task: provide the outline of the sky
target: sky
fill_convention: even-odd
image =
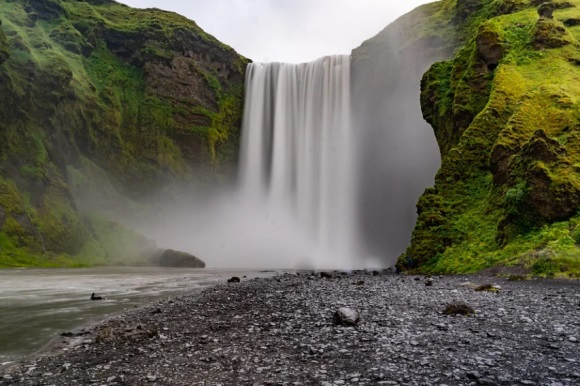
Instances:
[[[202,29],[233,48],[239,53],[257,62],[284,62],[297,63],[310,61],[326,55],[341,54],[348,54],[366,40],[374,36],[398,17],[432,0],[235,0],[119,0],[121,2],[136,8],[158,8],[177,12],[195,21]]]

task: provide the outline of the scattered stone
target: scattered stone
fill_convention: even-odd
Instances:
[[[491,284],[485,284],[477,287],[474,290],[478,292],[490,292],[495,293],[499,292],[501,288],[498,286]]]
[[[356,311],[349,308],[341,308],[336,311],[333,317],[333,323],[337,325],[349,326],[353,326],[357,325],[360,321],[360,314]]]
[[[92,293],[91,298],[90,296],[90,300],[94,300],[92,301],[99,300],[103,300],[103,297],[99,296],[96,296],[95,293]]]
[[[320,277],[322,278],[329,279],[333,278],[333,274],[330,272],[320,272]]]
[[[517,275],[513,274],[515,275],[511,275],[508,277],[508,281],[522,281],[527,280],[527,277],[523,275]]]
[[[434,279],[432,278],[428,278],[425,283],[426,286],[433,286],[434,282]]]
[[[481,374],[480,373],[476,371],[471,371],[473,372],[468,372],[466,375],[469,379],[474,380],[479,380],[481,378]]]
[[[81,339],[57,339],[79,343],[67,352],[56,346],[48,355],[26,359],[0,368],[0,385],[169,385],[178,386],[201,385],[416,385],[519,385],[521,379],[535,385],[572,385],[578,383],[578,344],[580,317],[578,310],[580,282],[529,281],[524,285],[497,278],[504,289],[501,296],[457,288],[465,277],[447,276],[435,279],[438,285],[429,288],[393,275],[374,276],[371,272],[352,272],[343,280],[316,280],[319,274],[279,275],[270,279],[246,280],[234,286],[221,283],[197,293],[157,302],[114,317],[86,330],[89,335]],[[466,304],[472,318],[446,317],[439,312],[445,304]],[[334,326],[334,311],[346,308],[352,315],[350,323]],[[482,283],[482,277],[470,276],[470,280]],[[352,285],[364,281],[364,288]],[[536,366],[540,357],[543,366]],[[163,313],[153,314],[159,308]],[[418,277],[425,282],[430,278]]]
[[[241,281],[240,277],[234,276],[227,280],[228,283],[240,283]]]
[[[458,302],[454,303],[452,303],[447,305],[443,312],[444,314],[449,315],[460,315],[469,316],[474,314],[475,312],[473,308],[468,305],[464,303]]]

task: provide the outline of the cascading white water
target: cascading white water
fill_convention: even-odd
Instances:
[[[246,79],[246,102],[242,132],[240,183],[245,202],[256,202],[272,228],[281,227],[277,232],[284,232],[301,259],[310,259],[309,265],[316,267],[352,267],[363,265],[357,243],[357,226],[354,170],[355,148],[351,122],[350,83],[350,56],[333,56],[322,58],[311,63],[297,64],[271,63],[264,64],[254,63],[248,67]],[[268,238],[271,232],[264,232],[264,238]]]
[[[433,177],[439,164],[439,155],[434,136],[422,118],[418,102],[418,84],[426,65],[408,73],[406,60],[394,53],[388,60],[360,59],[351,63],[348,56],[327,57],[308,64],[253,64],[248,67],[238,188],[231,190],[219,186],[208,195],[191,198],[189,190],[183,205],[172,205],[162,215],[132,226],[167,247],[187,251],[203,259],[210,267],[267,269],[296,268],[342,269],[377,268],[392,265],[408,243],[415,218],[414,204],[425,187],[433,184]]]

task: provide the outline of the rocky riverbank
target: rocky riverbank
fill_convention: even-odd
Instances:
[[[316,274],[285,275],[267,279],[257,279],[215,286],[202,292],[154,304],[111,319],[94,327],[65,334],[44,354],[0,370],[0,385],[369,385],[580,385],[580,281],[510,281],[495,277],[419,277],[358,273],[332,275],[329,279]],[[354,327],[336,324],[335,312],[342,307],[359,312],[360,320]],[[472,316],[447,315],[443,312],[447,304],[462,302],[475,309]],[[488,291],[476,291],[475,286],[492,283],[501,288]]]

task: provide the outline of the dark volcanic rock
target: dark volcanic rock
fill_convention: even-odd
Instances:
[[[348,308],[341,308],[337,310],[333,316],[333,323],[337,325],[349,326],[353,326],[357,325],[360,321],[360,314],[356,311],[352,309]]]
[[[159,259],[158,266],[165,267],[176,267],[199,268],[205,268],[205,263],[198,258],[188,253],[166,249],[163,253]]]
[[[405,280],[393,275],[375,276],[358,272],[348,280],[315,280],[309,275],[280,275],[270,279],[252,279],[233,286],[224,283],[198,293],[154,304],[111,319],[89,330],[90,334],[81,338],[60,336],[57,343],[69,340],[77,345],[56,346],[44,356],[29,359],[0,369],[0,386],[25,385],[169,385],[173,386],[208,385],[434,385],[513,385],[520,384],[576,386],[580,378],[578,367],[578,340],[580,336],[580,316],[578,312],[580,282],[542,281],[500,282],[504,290],[497,294],[476,291],[462,285],[466,278],[446,277],[437,280],[437,286],[426,288],[421,281]],[[354,328],[333,325],[333,311],[354,305],[364,321]],[[470,317],[449,317],[440,312],[443,305],[459,301],[466,302],[478,310]],[[364,280],[366,286],[353,286],[351,280]],[[474,277],[469,281],[482,282],[483,278]]]
[[[457,302],[447,305],[443,312],[444,314],[449,315],[462,315],[469,316],[474,314],[475,313],[474,309],[470,306],[464,303],[458,302]]]
[[[563,20],[563,24],[567,27],[572,27],[580,25],[580,18],[574,17],[570,18],[567,18]]]
[[[572,44],[573,44],[573,38],[571,34],[561,22],[551,19],[542,17],[537,22],[533,45],[538,49],[553,48],[557,48]]]
[[[234,276],[227,280],[228,283],[240,283],[241,281],[242,280],[238,277]]]
[[[104,299],[100,296],[96,296],[95,293],[92,293],[90,299],[91,300],[102,300]]]

